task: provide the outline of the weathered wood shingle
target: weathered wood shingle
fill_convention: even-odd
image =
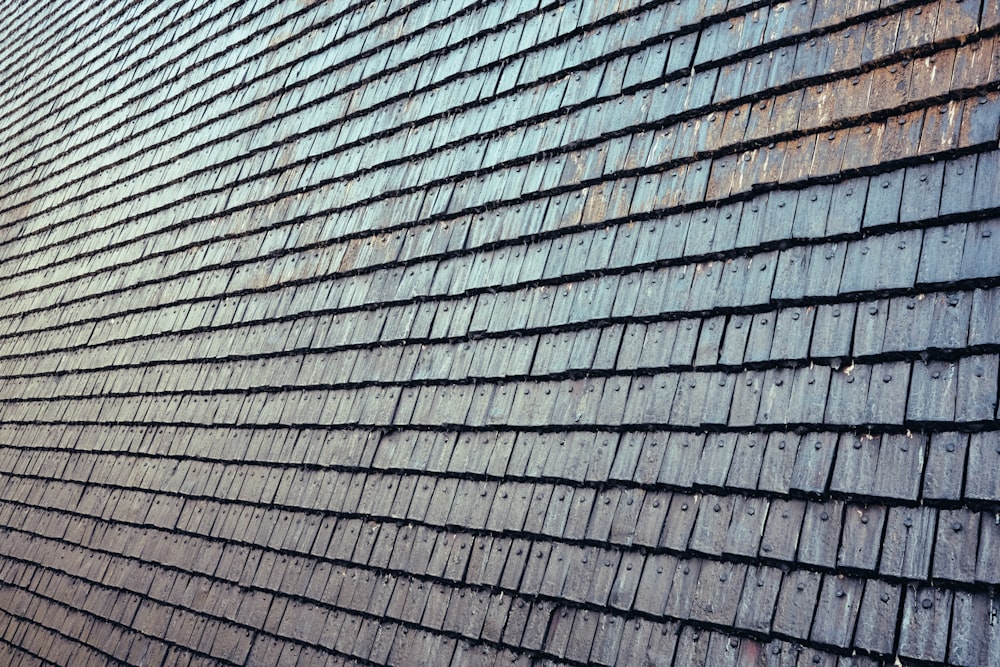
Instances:
[[[120,2],[107,7],[24,5],[4,11],[0,195],[0,660],[16,664],[634,664],[995,664],[1000,658],[996,618],[1000,447],[998,440],[997,216],[1000,178],[997,10],[995,1],[838,2],[418,2],[325,4]]]

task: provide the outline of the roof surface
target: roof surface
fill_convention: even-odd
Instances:
[[[3,10],[0,103],[0,663],[11,665],[519,665],[1000,665],[1000,422],[997,414],[1000,347],[1000,10],[995,0],[583,1],[495,0],[326,2],[112,1],[101,3],[11,3]]]

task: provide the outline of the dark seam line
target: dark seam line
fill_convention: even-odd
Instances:
[[[380,622],[388,620],[401,627],[460,640],[469,640],[459,633],[423,626],[416,622],[376,615],[366,610],[357,610],[288,593],[273,590],[254,585],[246,585],[197,572],[195,576],[239,588],[243,594],[261,592],[271,596],[277,595],[288,601],[306,601],[313,606],[367,620]],[[366,658],[359,657],[322,644],[312,644],[293,637],[270,632],[224,617],[205,612],[193,612],[202,617],[217,620],[229,626],[241,628],[255,636],[248,657],[259,638],[267,637],[303,647],[317,646],[326,652],[345,657],[367,665],[381,665]],[[43,565],[14,556],[1,557],[83,581],[111,591],[122,591],[143,600],[148,600],[162,606],[192,612],[181,605],[152,597],[148,594],[87,579],[81,574],[75,574],[47,565]],[[131,626],[104,618],[90,612],[73,608],[69,604],[30,589],[16,587],[30,594],[127,630],[194,654],[204,656],[216,661],[223,659],[162,638],[145,634]],[[72,545],[92,552],[121,558],[150,566],[154,565],[159,569],[190,575],[191,571],[178,567],[132,557],[125,557],[115,552],[83,545],[59,538],[44,536],[47,541]],[[541,651],[533,651],[517,645],[509,645],[477,638],[476,643],[510,651],[523,655],[540,655]],[[291,554],[297,557],[303,554],[286,550],[274,550],[263,547],[267,552]],[[34,532],[8,528],[7,530],[38,537]],[[336,559],[311,557],[320,562],[335,563]],[[249,544],[227,539],[227,543],[236,545]],[[224,664],[237,665],[227,659]],[[64,636],[60,631],[52,629],[54,633]],[[371,571],[375,568],[354,568]],[[587,663],[573,663],[582,667]],[[442,577],[441,582],[450,581]]]
[[[0,643],[15,651],[15,655],[20,655],[29,656],[47,666],[56,667],[60,667],[58,663],[55,663],[41,656],[41,655],[22,646],[11,642],[4,637],[0,635]],[[125,664],[95,648],[93,651],[101,656],[111,664],[118,665],[123,665]],[[0,614],[4,614],[10,618],[20,621],[21,618],[8,613],[4,610],[0,610]],[[32,625],[36,625],[40,627],[46,627],[32,621],[28,621]],[[57,632],[55,633],[68,639],[69,638]],[[94,648],[89,645],[86,645],[88,649]]]
[[[755,424],[748,426],[732,426],[706,423],[687,425],[677,425],[664,422],[652,422],[620,424],[588,424],[526,425],[502,424],[507,431],[518,433],[561,433],[570,430],[586,433],[626,433],[640,431],[701,434],[746,433],[806,433],[819,431],[831,433],[865,435],[898,435],[918,432],[975,434],[997,430],[999,419],[962,422],[922,420],[905,420],[900,424],[843,424],[803,422],[799,423]],[[327,431],[360,430],[374,431],[404,429],[419,432],[446,432],[491,433],[496,431],[501,424],[474,424],[439,422],[431,424],[405,423],[363,423],[359,422],[322,424],[311,423],[245,422],[240,423],[137,420],[107,422],[79,419],[38,420],[5,418],[3,423],[14,426],[119,426],[131,428],[142,427],[213,428],[232,430],[271,430],[315,428]]]
[[[34,7],[35,12],[28,17],[29,5],[22,5],[22,15],[15,17],[9,17],[6,21],[8,26],[16,20],[19,24],[16,31],[2,38],[2,42],[13,47],[9,49],[0,63],[15,62],[23,58],[23,53],[29,47],[17,48],[21,45],[27,45],[29,33],[32,40],[41,38],[40,47],[58,39],[58,32],[69,27],[71,18],[77,22],[89,18],[87,11],[88,5],[82,4],[74,7],[66,7],[55,17],[48,16],[44,18],[45,26],[44,31],[39,35],[36,29],[40,14],[47,8]],[[19,67],[10,68],[4,65],[5,79],[15,81],[0,90],[0,96],[9,95],[23,80],[17,78],[30,67],[26,61]],[[106,16],[104,20],[87,33],[86,37],[96,34],[99,29],[119,18],[127,10],[126,6],[113,15]],[[74,16],[70,16],[73,9],[81,10]],[[69,51],[55,54],[55,56],[64,55]],[[89,9],[97,9],[96,4]],[[85,41],[81,40],[77,45]]]
[[[223,664],[238,667],[242,664],[201,651],[191,646],[179,644],[166,638],[147,634],[127,623],[114,620],[86,609],[74,607],[69,603],[32,589],[11,583],[9,586],[63,608],[89,617],[103,623],[125,631],[137,637],[152,640],[172,649],[179,649],[185,653],[210,660],[216,664]],[[4,555],[0,558],[25,564],[37,569],[56,573],[79,580],[90,586],[95,586],[114,591],[124,591],[142,600],[152,600],[165,607],[192,613],[189,609],[177,604],[158,601],[146,594],[141,594],[126,588],[118,588],[87,578],[82,574],[74,574],[15,556]],[[68,635],[57,628],[47,626],[27,616],[20,616],[1,610],[20,622],[28,622],[69,641],[86,647],[106,659],[118,664],[126,664],[93,643],[81,641],[79,637]],[[255,630],[250,626],[209,614],[197,613],[201,618],[220,619],[230,625],[240,627],[255,633],[264,633],[263,629]],[[18,529],[6,528],[8,530],[25,533],[38,539],[36,534]],[[66,542],[62,540],[45,536],[46,541]],[[99,553],[111,554],[106,550],[90,550]]]

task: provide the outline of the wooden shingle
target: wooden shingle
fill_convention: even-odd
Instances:
[[[805,638],[813,622],[814,606],[821,581],[820,574],[804,570],[791,571],[783,577],[772,626],[775,631],[794,637]]]
[[[947,633],[951,618],[951,609],[953,597],[952,591],[926,587],[907,587],[902,609],[902,621],[899,634],[899,652],[901,656],[929,660],[944,660],[947,652]]]
[[[163,24],[154,37],[124,9],[108,16],[121,29],[109,35],[90,7],[6,12],[4,60],[19,84],[0,92],[4,164],[0,228],[0,545],[6,662],[466,664],[470,663],[875,665],[884,662],[994,664],[1000,652],[991,624],[997,561],[997,314],[998,97],[994,2],[710,3],[675,4],[527,3],[235,7],[181,14],[150,5]],[[73,41],[53,39],[63,23],[80,27]],[[75,55],[89,52],[102,74]]]

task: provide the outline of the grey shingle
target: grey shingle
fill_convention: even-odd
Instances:
[[[756,423],[757,410],[760,402],[763,379],[763,373],[750,370],[735,376],[735,385],[732,404],[729,416],[729,426],[746,427]]]
[[[721,489],[723,487],[733,459],[737,439],[735,434],[715,434],[707,436],[697,468],[697,472],[693,481],[699,486],[717,488]]]
[[[976,290],[973,294],[972,317],[970,325],[968,342],[973,345],[995,341],[998,329],[996,319],[997,309],[992,305],[996,303],[998,290]]]
[[[856,307],[853,303],[845,304],[821,305],[817,307],[816,321],[813,330],[810,346],[810,355],[817,357],[842,357],[850,354]]]
[[[900,213],[900,221],[905,222],[933,217],[937,215],[942,194],[942,186],[944,171],[944,165],[940,163],[934,163],[906,169],[904,179]]]
[[[928,450],[922,493],[925,498],[934,499],[940,498],[952,500],[961,498],[968,439],[966,434],[943,433],[932,436]]]
[[[761,558],[790,562],[794,561],[798,546],[799,534],[806,509],[806,501],[796,500],[775,500],[769,509],[763,535],[760,546],[760,554]]]
[[[693,526],[699,510],[700,496],[674,494],[671,503],[669,512],[661,534],[660,545],[676,552],[686,552]]]
[[[996,491],[1000,483],[996,467],[992,462],[1000,455],[1000,444],[996,432],[983,432],[970,435],[965,493],[968,498],[987,499],[996,497]]]
[[[799,192],[792,232],[793,236],[801,238],[812,238],[822,236],[825,231],[827,219],[831,211],[831,204],[833,192],[831,188],[827,186],[814,185]]]
[[[966,510],[943,510],[939,513],[932,569],[932,574],[937,578],[948,580],[960,580],[969,581],[974,579],[979,538],[979,517],[977,513]]]
[[[851,504],[845,507],[844,521],[837,558],[838,566],[847,571],[860,571],[867,572],[876,570],[879,560],[879,555],[886,516],[886,508],[877,505],[863,506]]]
[[[724,546],[733,511],[735,496],[718,497],[707,493],[700,501],[698,513],[688,545],[689,549],[695,552],[708,555],[720,555]]]
[[[997,235],[1000,234],[1000,221],[994,220],[988,220],[970,224],[966,233],[966,241],[959,274],[960,279],[982,278],[989,277],[991,264],[990,259],[995,253]],[[996,201],[999,195],[990,195],[990,200]]]
[[[947,638],[951,615],[953,593],[948,589],[907,587],[903,603],[902,620],[899,633],[899,656],[927,660],[944,660],[947,652]]]
[[[948,660],[956,664],[969,665],[978,664],[987,664],[997,656],[998,639],[995,624],[989,621],[995,614],[992,600],[984,593],[959,591],[954,596],[952,622],[952,632],[949,643]]]
[[[959,141],[963,144],[970,145],[980,142],[988,142],[996,139],[998,114],[1000,114],[1000,107],[997,94],[988,93],[966,101],[963,115]],[[980,166],[977,170],[977,186],[982,183],[984,189],[980,198],[981,202],[985,204],[990,193],[996,193],[993,188],[986,180],[980,181],[979,174],[985,179],[990,178],[991,168],[995,170],[995,159],[996,151],[983,154],[980,158]]]
[[[665,484],[683,488],[692,486],[696,472],[697,463],[694,459],[695,452],[700,457],[705,445],[705,437],[688,434],[684,434],[676,437],[671,437],[666,446],[666,451],[663,457],[658,481]]]
[[[870,238],[849,244],[841,284],[841,292],[851,292],[863,289],[906,288],[912,286],[916,277],[921,246],[922,232],[916,231],[907,231]],[[870,276],[874,278],[873,283],[862,287],[861,276]]]
[[[661,614],[665,606],[673,577],[678,566],[678,561],[676,557],[665,554],[648,555],[645,561],[637,595],[635,602],[635,609],[656,615]]]
[[[790,488],[807,494],[820,495],[824,493],[828,486],[833,462],[835,458],[837,449],[837,437],[831,433],[819,433],[806,436],[800,444],[795,458],[790,481]]]
[[[736,627],[758,632],[767,632],[770,628],[781,583],[782,575],[781,571],[770,567],[760,567],[752,565],[748,567],[734,625]]]
[[[877,495],[913,501],[917,499],[919,491],[919,482],[924,466],[926,447],[926,439],[921,436],[912,436],[884,435],[879,450],[879,458],[876,475],[875,491]]]
[[[829,501],[824,503],[808,502],[804,516],[798,546],[798,561],[817,566],[832,567],[836,562],[838,549],[844,517],[844,504],[840,501]]]
[[[662,530],[663,528],[672,498],[669,492],[645,493],[642,507],[639,512],[638,519],[635,531],[634,543],[643,546],[658,546]]]
[[[726,479],[726,487],[733,489],[757,489],[763,464],[767,441],[766,437],[756,434],[744,435],[740,434],[737,439],[728,475]]]
[[[930,548],[935,530],[938,511],[931,508],[918,508],[894,507],[889,510],[882,546],[882,554],[879,566],[880,572],[886,575],[918,579],[926,578],[929,570],[932,553]]]
[[[956,398],[956,390],[958,370],[956,364],[945,362],[930,362],[926,364],[914,363],[911,380],[910,395],[907,405],[907,418],[915,420],[946,421],[954,419]]]
[[[957,392],[962,398],[956,404],[956,420],[963,421],[989,420],[997,415],[997,385],[996,378],[998,370],[997,355],[964,357],[959,364],[958,383]]]
[[[751,558],[758,554],[760,542],[764,533],[765,523],[770,505],[765,499],[737,497],[737,501],[734,505],[731,521],[726,532],[726,539],[722,553]]]
[[[793,466],[797,457],[800,437],[792,434],[776,432],[768,436],[767,443],[759,479],[758,488],[781,493],[788,493],[791,487]]]
[[[868,496],[873,494],[880,447],[879,439],[845,433],[838,442],[838,451],[831,480],[831,490],[860,497]]]
[[[979,550],[976,567],[976,580],[991,583],[996,583],[998,569],[996,568],[997,552],[997,545],[1000,534],[995,516],[991,517],[989,513],[982,513],[980,517],[979,540]]]
[[[772,627],[775,632],[798,638],[806,638],[813,622],[814,608],[822,577],[817,573],[804,570],[794,570],[783,576]]]
[[[608,597],[608,604],[612,607],[618,609],[630,609],[634,602],[642,566],[642,556],[633,552],[624,552],[620,561],[617,575]]]
[[[849,645],[853,637],[864,588],[864,580],[839,576],[825,575],[811,632],[811,638],[823,644],[839,647]]]
[[[646,435],[642,445],[642,449],[636,466],[634,478],[638,482],[647,484],[655,483],[660,471],[664,454],[669,445],[670,438],[679,439],[682,434],[659,434],[651,433]]]
[[[977,160],[974,156],[966,156],[958,159],[948,161],[945,166],[940,208],[940,213],[945,214],[969,210],[971,206],[972,194],[975,182],[973,175]]]
[[[897,634],[897,622],[901,600],[905,591],[900,587],[877,579],[866,580],[855,632],[854,641],[859,647],[885,654],[893,651]]]

